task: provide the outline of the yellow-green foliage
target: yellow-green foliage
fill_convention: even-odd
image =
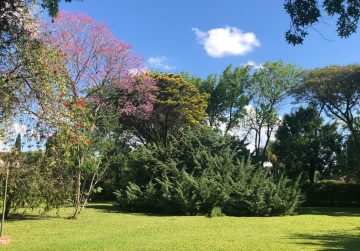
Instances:
[[[161,107],[165,110],[173,110],[173,112],[178,113],[183,120],[184,124],[191,125],[198,125],[204,120],[206,116],[206,111],[207,102],[208,95],[204,93],[200,93],[194,85],[186,81],[179,75],[161,73],[157,73],[152,75],[156,82],[159,89],[159,92],[156,100],[155,107]]]
[[[134,116],[124,116],[122,119],[123,124],[127,129],[131,129],[137,137],[141,139],[141,141],[147,144],[153,144],[165,146],[167,145],[170,138],[173,137],[177,138],[181,137],[182,133],[186,128],[200,126],[207,116],[206,111],[208,95],[199,92],[197,88],[191,83],[185,80],[181,76],[172,74],[160,73],[151,73],[151,77],[154,79],[157,89],[156,98],[152,111],[146,118]]]

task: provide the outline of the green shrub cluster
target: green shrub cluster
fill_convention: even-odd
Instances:
[[[262,216],[291,214],[299,203],[300,191],[298,182],[293,183],[283,177],[275,181],[265,168],[253,166],[248,162],[240,161],[237,149],[232,147],[231,139],[211,130],[187,131],[180,140],[173,140],[166,148],[157,146],[143,147],[132,152],[128,160],[127,167],[128,172],[123,176],[128,178],[126,185],[114,192],[122,209],[133,211],[147,211],[159,213],[187,215],[202,214],[210,214],[214,208],[220,208],[222,213],[229,215],[257,215]]]
[[[305,206],[322,207],[356,207],[360,206],[360,184],[350,183],[345,183],[333,180],[327,180],[311,185],[305,185],[303,189],[306,196],[304,204]]]

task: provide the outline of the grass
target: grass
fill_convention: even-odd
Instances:
[[[8,221],[5,226],[5,235],[12,236],[12,243],[7,246],[1,246],[0,250],[253,250],[360,250],[360,209],[345,209],[337,208],[329,209],[309,208],[300,210],[297,215],[280,217],[224,217],[210,218],[203,216],[164,216],[124,213],[117,212],[115,207],[109,204],[92,204],[81,214],[79,219],[75,220],[65,219],[70,214],[72,209],[62,209],[58,217],[54,212],[45,217],[38,217],[29,215],[16,219]]]

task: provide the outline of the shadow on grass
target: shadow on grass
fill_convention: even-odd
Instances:
[[[356,251],[360,250],[360,230],[358,234],[347,234],[342,232],[338,232],[319,235],[315,234],[295,234],[290,236],[290,239],[303,240],[303,242],[297,240],[296,244],[301,244],[306,245],[312,246],[317,246],[317,250],[345,250]]]
[[[302,207],[304,208],[300,208],[295,212],[299,215],[317,215],[336,216],[348,216],[352,217],[356,216],[360,216],[360,208],[339,208],[333,207],[335,208],[327,207]]]
[[[111,202],[108,202],[104,203],[95,203],[87,204],[85,208],[85,210],[88,209],[92,209],[99,210],[103,212],[110,213],[119,213],[121,212],[116,204]]]
[[[44,220],[57,219],[61,219],[61,218],[65,219],[67,217],[49,215],[40,215],[22,214],[13,214],[8,218],[4,220],[8,222],[21,221],[27,221]],[[0,216],[1,218],[1,214]]]
[[[159,217],[178,216],[183,216],[185,215],[173,214],[165,214],[159,213],[145,212],[137,211],[139,212],[133,211],[127,211],[119,208],[119,206],[114,202],[109,202],[105,203],[92,203],[87,205],[86,208],[91,209],[100,210],[101,212],[110,213],[121,213],[138,216],[148,216]]]

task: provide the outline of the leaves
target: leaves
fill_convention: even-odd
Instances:
[[[356,32],[360,16],[360,2],[357,0],[323,0],[322,5],[324,11],[321,11],[321,6],[318,0],[285,0],[284,5],[284,9],[289,15],[291,20],[290,29],[285,33],[285,37],[288,43],[295,45],[302,44],[305,38],[308,34],[308,29],[314,26],[323,16],[327,15],[331,16],[338,15],[337,24],[337,33],[342,38],[346,38]]]

